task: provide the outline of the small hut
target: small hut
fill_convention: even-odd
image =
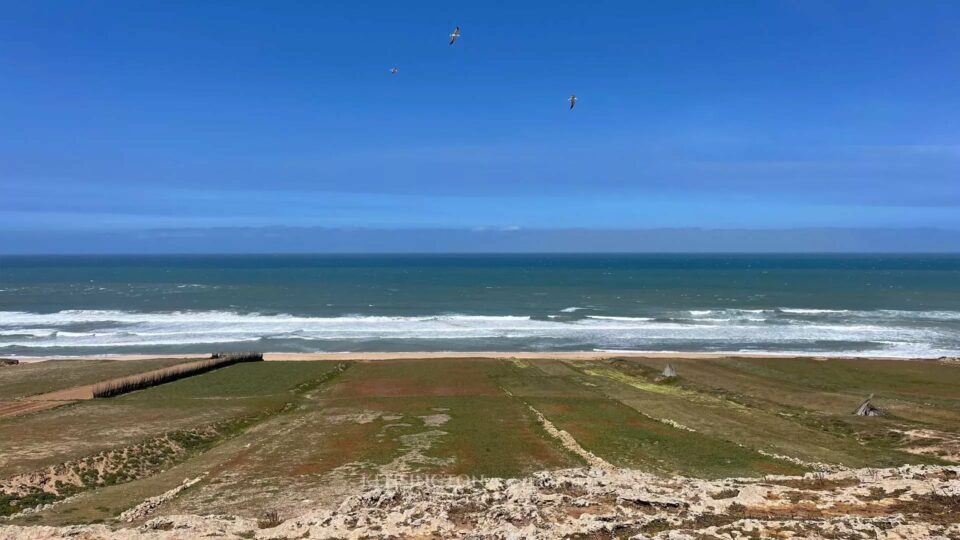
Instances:
[[[860,416],[882,416],[883,414],[881,410],[873,405],[870,401],[874,398],[872,393],[866,400],[861,403],[854,413],[855,415]]]
[[[677,374],[671,363],[667,363],[667,364],[662,373],[661,376],[662,379],[671,379],[677,377]]]

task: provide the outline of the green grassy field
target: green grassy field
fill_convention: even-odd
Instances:
[[[0,420],[0,478],[88,456],[107,449],[118,448],[170,431],[202,426],[283,406],[291,398],[290,391],[295,386],[320,377],[334,365],[326,363],[277,363],[240,364],[171,383],[113,398],[84,401],[37,414]]]
[[[666,364],[663,360],[631,360],[572,363],[579,379],[596,385],[604,394],[649,415],[674,421],[706,434],[731,441],[747,447],[815,462],[836,463],[854,467],[895,465],[907,462],[937,462],[936,457],[908,455],[897,447],[901,437],[896,430],[933,428],[956,431],[955,419],[960,407],[958,401],[939,398],[939,403],[925,402],[922,394],[914,394],[912,401],[904,401],[904,389],[898,394],[883,392],[895,387],[900,371],[916,375],[919,369],[931,396],[948,396],[960,372],[952,366],[891,361],[811,360],[681,360],[672,362],[681,376],[671,384],[657,384],[653,382]],[[875,403],[887,410],[884,418],[861,418],[850,413],[870,393],[876,393]],[[832,372],[842,373],[848,380],[821,385],[820,381],[831,381]]]
[[[100,452],[146,445],[163,460],[153,470],[138,459],[136,472],[84,486],[69,500],[19,521],[59,524],[105,520],[194,476],[204,480],[164,505],[158,513],[228,513],[257,516],[267,507],[289,512],[305,506],[334,505],[376,476],[522,476],[539,470],[583,466],[585,460],[548,433],[536,416],[536,410],[558,429],[567,431],[581,447],[613,465],[640,469],[661,475],[678,474],[709,478],[803,473],[815,462],[856,467],[945,462],[956,457],[935,442],[955,441],[960,427],[960,367],[916,362],[783,359],[675,360],[679,378],[666,383],[656,381],[665,362],[651,359],[620,359],[607,361],[434,359],[358,362],[261,362],[241,364],[114,398],[94,400],[30,415],[0,420],[0,480],[53,465],[81,461]],[[854,417],[851,411],[869,393],[888,414],[881,418]],[[0,388],[24,388],[24,382],[3,379],[11,372],[0,372]],[[903,435],[919,431],[940,437],[932,443]],[[35,388],[60,386],[61,374],[52,382],[36,381]],[[63,374],[61,365],[49,371],[33,368],[33,373]],[[185,444],[167,448],[171,432]]]

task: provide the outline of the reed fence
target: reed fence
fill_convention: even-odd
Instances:
[[[250,352],[241,353],[214,353],[210,359],[173,366],[163,369],[104,382],[94,386],[93,393],[93,398],[107,398],[189,377],[232,365],[245,362],[263,361],[262,353]]]

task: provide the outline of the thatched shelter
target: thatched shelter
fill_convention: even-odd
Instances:
[[[854,413],[855,415],[860,416],[882,416],[883,412],[872,404],[871,401],[874,398],[872,393],[866,400],[861,403]]]
[[[668,363],[664,369],[661,375],[662,379],[669,379],[677,377],[677,374],[671,363]]]

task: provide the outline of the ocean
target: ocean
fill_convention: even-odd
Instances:
[[[923,357],[960,354],[960,255],[645,255],[383,255],[117,256],[0,256],[0,356],[23,357],[90,354],[183,353],[241,350],[300,352],[371,351],[465,351],[488,350],[539,351],[600,350],[742,352]]]

